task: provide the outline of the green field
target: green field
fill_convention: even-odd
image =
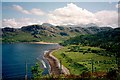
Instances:
[[[111,68],[115,68],[117,67],[115,57],[106,55],[103,54],[109,53],[103,49],[97,47],[81,46],[77,46],[77,50],[73,49],[73,52],[72,50],[71,46],[72,47],[77,45],[72,45],[70,46],[64,47],[60,49],[53,52],[52,54],[60,60],[61,60],[63,65],[69,69],[71,74],[79,75],[80,74],[84,71],[92,71],[92,64],[93,66],[93,71],[96,72],[106,72]]]

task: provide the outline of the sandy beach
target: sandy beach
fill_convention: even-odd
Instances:
[[[40,44],[57,44],[59,43],[55,43],[47,42],[31,42],[29,43]]]

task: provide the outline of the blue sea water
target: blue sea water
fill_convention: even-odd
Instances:
[[[1,44],[0,45],[2,45],[2,78],[4,79],[8,78],[21,77],[19,78],[23,77],[24,79],[26,72],[26,67],[25,65],[27,61],[27,66],[28,70],[27,71],[28,77],[31,77],[31,66],[36,65],[34,64],[38,61],[42,61],[41,60],[45,61],[45,63],[48,69],[49,67],[48,62],[43,58],[44,52],[45,51],[51,49],[52,49],[59,46],[58,44],[38,44],[22,43],[16,43],[12,44]],[[48,70],[46,69],[44,69],[44,74],[48,74]]]

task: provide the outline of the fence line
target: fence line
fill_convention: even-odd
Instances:
[[[36,64],[34,63],[27,63],[21,64],[23,63],[19,63],[15,64],[6,64],[2,65],[3,68],[2,71],[1,75],[2,73],[2,78],[4,79],[8,78],[6,79],[11,78],[20,77],[24,78],[26,74],[30,77],[32,75],[30,71],[31,66],[34,66]],[[29,69],[28,68],[27,73],[25,72],[26,68],[25,70],[25,65],[29,65],[27,66]],[[10,67],[7,67],[8,66]],[[20,66],[20,67],[19,68],[19,66]],[[10,70],[9,71],[9,69],[10,69]],[[10,73],[12,74],[9,74]]]

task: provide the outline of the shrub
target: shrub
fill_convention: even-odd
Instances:
[[[67,56],[63,53],[61,53],[61,56],[64,58]]]
[[[31,71],[33,75],[33,80],[35,80],[42,77],[43,69],[40,68],[40,64],[38,63],[36,63],[34,67],[33,65],[31,68]]]
[[[60,32],[60,35],[63,36],[70,36],[68,34],[64,32]]]

